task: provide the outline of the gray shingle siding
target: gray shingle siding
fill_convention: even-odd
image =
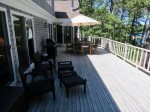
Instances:
[[[35,34],[36,39],[35,37],[36,49],[36,51],[43,52],[45,51],[45,46],[44,48],[45,40],[46,39],[48,38],[48,29],[49,28],[45,27],[45,24],[47,21],[37,17],[34,17],[34,26],[35,30],[34,28]]]
[[[19,61],[17,57],[17,51],[16,47],[17,49],[15,42],[16,41],[13,35],[13,31],[12,20],[11,16],[10,11],[11,8],[5,5],[0,3],[0,7],[6,8],[7,10],[7,16],[6,14],[8,21],[5,22],[8,22],[8,26],[9,32],[8,30],[9,34],[8,36],[10,37],[9,41],[11,46],[12,55],[11,53],[12,56],[10,57],[14,58],[11,60],[14,62],[11,62],[15,64],[11,66],[13,66],[15,71],[13,72],[17,73],[18,69],[18,65]]]
[[[47,20],[45,20],[36,16],[32,15],[27,12],[22,11],[11,7],[4,4],[0,3],[0,7],[3,7],[7,9],[7,15],[6,15],[8,19],[7,23],[8,22],[9,35],[10,39],[9,40],[11,47],[12,52],[11,56],[12,58],[12,62],[15,64],[11,66],[15,67],[14,68],[14,74],[15,72],[14,76],[15,74],[18,81],[19,79],[18,75],[16,75],[18,72],[18,65],[19,61],[17,57],[18,57],[16,42],[16,38],[12,35],[14,35],[13,32],[13,28],[14,26],[12,24],[12,18],[10,13],[11,9],[13,11],[20,12],[20,13],[28,15],[33,16],[34,25],[34,29],[32,30],[34,30],[35,38],[36,51],[43,52],[45,51],[44,42],[45,44],[45,39],[48,38],[48,29],[49,28],[45,27],[45,22],[46,24]]]
[[[47,0],[32,0],[32,1],[42,8],[49,12],[53,15],[55,14],[54,11],[54,0],[51,0],[52,4],[52,6],[49,5],[46,1]]]

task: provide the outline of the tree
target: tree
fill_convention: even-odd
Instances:
[[[149,4],[150,4],[149,0],[82,0],[82,5],[83,7],[81,9],[82,13],[96,19],[97,20],[102,22],[102,24],[97,26],[93,26],[89,28],[87,27],[83,27],[84,33],[95,35],[103,36],[105,37],[115,39],[113,40],[123,41],[123,42],[127,40],[130,41],[132,41],[132,35],[137,34],[135,33],[144,31],[143,32],[147,31],[147,25],[145,24],[145,27],[141,24],[140,19],[146,15],[147,15],[147,21],[150,19],[149,15],[148,11],[150,6]],[[145,23],[147,23],[149,23],[145,20],[144,19]]]

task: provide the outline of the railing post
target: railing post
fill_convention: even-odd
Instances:
[[[128,50],[128,46],[125,42],[125,51],[124,56],[124,60],[126,60]]]
[[[63,25],[62,28],[62,44],[64,44],[64,37],[65,39],[64,34],[65,30]]]
[[[87,36],[87,40],[90,41],[89,36]]]
[[[142,53],[140,58],[140,62],[139,66],[142,66],[143,68],[143,63],[144,57],[143,59],[144,55],[144,50],[142,50]]]
[[[139,48],[137,52],[136,63],[136,68],[138,68],[139,64],[138,66],[138,62],[139,60],[138,61],[139,55],[139,51],[140,53]]]
[[[109,51],[112,51],[112,43],[110,39],[109,42]]]
[[[103,38],[101,38],[101,47],[103,47]]]
[[[91,36],[89,36],[89,41],[91,41]]]

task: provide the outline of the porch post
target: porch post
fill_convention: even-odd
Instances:
[[[125,61],[127,57],[128,49],[127,43],[125,43],[125,50],[124,57],[124,61]]]
[[[72,27],[73,29],[73,40],[74,42],[75,34],[74,26]]]
[[[73,27],[71,27],[71,43],[73,39]]]
[[[78,25],[78,39],[80,39],[80,27]]]
[[[57,25],[55,26],[56,34],[56,42],[57,40]]]
[[[64,44],[64,26],[62,26],[62,44]]]
[[[52,37],[50,38],[54,39],[54,24],[52,24]],[[56,38],[56,40],[57,40],[57,39]]]

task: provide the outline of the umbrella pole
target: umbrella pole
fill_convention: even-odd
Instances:
[[[75,29],[73,25],[73,42],[75,39]]]
[[[80,39],[80,26],[78,26],[78,39]]]

